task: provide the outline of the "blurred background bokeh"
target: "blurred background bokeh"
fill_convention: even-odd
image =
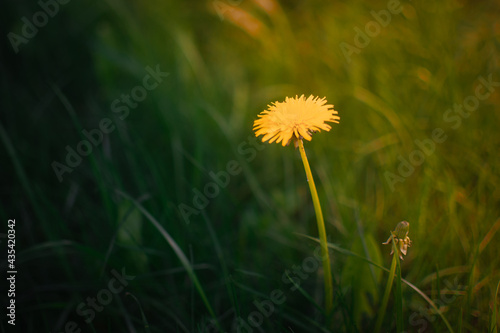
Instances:
[[[402,265],[402,276],[433,299],[456,332],[497,331],[498,311],[500,200],[500,115],[500,4],[496,1],[334,1],[302,0],[104,1],[4,1],[0,15],[2,38],[0,51],[1,233],[7,234],[7,219],[16,219],[16,332],[215,332],[215,317],[224,332],[369,332],[373,327],[388,274],[375,266],[341,252],[331,252],[335,287],[335,309],[331,326],[324,323],[321,268],[299,276],[301,290],[291,291],[286,275],[312,256],[316,243],[302,235],[317,237],[314,211],[299,154],[292,145],[260,144],[253,139],[252,122],[270,103],[300,94],[325,96],[340,114],[340,124],[315,136],[305,145],[319,192],[330,242],[383,266],[391,265],[390,248],[381,244],[400,220],[409,220],[412,245]],[[446,331],[445,323],[417,292],[403,284],[404,329],[409,332]],[[274,290],[281,290],[286,299],[254,325],[247,319]],[[202,198],[207,185],[226,171],[233,160],[242,168],[222,181],[212,198]],[[122,270],[133,277],[119,293],[102,292]],[[395,305],[391,298],[384,321],[385,331],[395,331]],[[7,244],[4,236],[1,244],[2,272],[7,272]],[[101,301],[89,322],[89,297]],[[2,333],[12,329],[5,315],[1,319]],[[7,306],[7,288],[1,288],[2,307]],[[79,149],[89,155],[77,157]]]

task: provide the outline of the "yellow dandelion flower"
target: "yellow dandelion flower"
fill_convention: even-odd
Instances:
[[[333,109],[333,105],[327,104],[326,98],[321,98],[310,95],[307,99],[302,95],[299,97],[292,98],[286,97],[285,102],[275,102],[264,111],[258,115],[259,119],[255,120],[253,128],[256,136],[264,135],[261,142],[266,141],[280,143],[284,146],[288,144],[293,139],[297,141],[303,138],[309,141],[312,139],[311,133],[322,130],[329,131],[332,127],[325,122],[339,123],[339,119],[338,112]]]
[[[264,111],[258,115],[259,119],[255,120],[253,127],[256,136],[263,135],[262,142],[269,140],[269,143],[282,143],[283,146],[287,145],[293,138],[295,146],[299,148],[311,194],[316,215],[323,267],[325,287],[325,311],[328,317],[332,315],[333,307],[333,283],[326,232],[323,216],[319,199],[309,163],[304,149],[303,138],[311,142],[313,132],[322,130],[329,131],[332,127],[325,122],[339,123],[339,119],[338,112],[333,109],[333,105],[326,104],[327,102],[325,98],[310,96],[306,99],[303,94],[299,97],[291,98],[287,97],[285,102],[275,102]]]

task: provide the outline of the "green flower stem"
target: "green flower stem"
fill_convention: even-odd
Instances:
[[[331,269],[326,235],[326,231],[319,199],[314,181],[302,141],[301,138],[298,142],[301,156],[304,166],[310,190],[314,206],[317,221],[320,243],[325,285],[325,307],[326,315],[329,316],[332,314],[333,304],[333,287]]]
[[[392,240],[392,245],[394,250],[389,276],[386,287],[383,297],[381,305],[379,309],[378,315],[375,327],[375,333],[379,333],[381,328],[382,322],[385,315],[386,308],[388,303],[389,297],[391,291],[394,278],[396,270],[397,262],[399,259],[399,253],[396,245],[394,240],[394,236],[395,235],[391,234]]]

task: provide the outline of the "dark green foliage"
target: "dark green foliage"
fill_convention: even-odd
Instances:
[[[224,331],[283,332],[372,332],[388,273],[345,252],[331,251],[335,287],[334,316],[324,319],[321,265],[314,267],[315,242],[298,234],[317,236],[314,212],[299,152],[291,146],[260,145],[253,136],[252,123],[269,103],[299,94],[325,96],[342,118],[330,131],[317,134],[305,146],[318,189],[330,243],[387,268],[391,263],[390,248],[382,245],[399,221],[409,221],[412,244],[397,273],[432,299],[456,332],[497,331],[498,308],[500,202],[499,115],[500,94],[498,1],[402,1],[401,12],[390,15],[390,22],[365,38],[365,46],[356,45],[357,31],[363,31],[392,1],[285,1],[271,14],[252,1],[85,1],[61,3],[57,13],[14,53],[8,33],[22,34],[24,21],[42,9],[36,1],[5,1],[0,14],[0,27],[4,36],[0,48],[0,154],[2,162],[0,233],[7,233],[7,219],[16,219],[16,329],[20,332],[64,332],[72,320],[83,332],[198,332],[215,331],[214,315]],[[418,292],[404,283],[394,286],[384,319],[384,331],[447,331],[444,322]],[[93,150],[72,168],[67,166],[68,149],[77,151],[79,146]],[[91,313],[87,298],[106,300],[108,293],[113,298],[86,323]],[[245,32],[243,10],[254,17],[261,30]],[[118,293],[112,293],[123,268],[131,278]],[[6,239],[1,238],[1,272],[7,271]],[[58,181],[53,161],[71,168]],[[145,93],[144,100],[128,102],[121,96]],[[1,319],[2,332],[11,329],[6,316]],[[227,5],[221,19],[213,5]],[[345,58],[346,43],[358,50]],[[252,319],[263,322],[258,329],[252,326]]]

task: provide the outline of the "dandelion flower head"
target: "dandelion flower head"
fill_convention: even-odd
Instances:
[[[280,143],[284,146],[290,143],[293,138],[296,141],[303,138],[309,141],[312,139],[311,133],[322,130],[329,131],[332,127],[325,122],[339,123],[339,119],[338,112],[333,109],[333,105],[327,104],[326,98],[321,98],[310,95],[307,99],[303,96],[292,98],[286,97],[285,102],[275,102],[258,115],[259,119],[255,120],[253,128],[256,136],[263,135],[262,142],[266,141]]]
[[[405,254],[406,256],[408,247],[410,247],[412,242],[408,236],[409,230],[409,222],[405,221],[400,221],[397,226],[395,230],[391,232],[391,235],[386,242],[382,243],[386,245],[390,244],[393,239],[396,244],[399,256],[402,261]],[[391,256],[394,252],[392,248],[390,254]]]

